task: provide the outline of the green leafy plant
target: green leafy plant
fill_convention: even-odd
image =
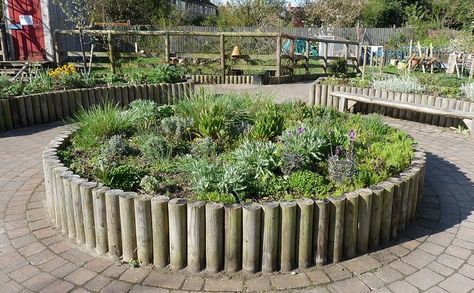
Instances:
[[[268,177],[273,175],[273,171],[278,167],[279,161],[277,153],[276,145],[271,142],[249,141],[244,141],[233,153],[235,157],[235,161],[245,165],[248,170],[252,173],[253,177],[257,178],[262,176],[264,177]]]
[[[267,104],[263,110],[256,115],[255,123],[250,131],[250,136],[255,139],[262,140],[272,140],[281,134],[284,128],[285,117],[279,112],[277,106],[273,104]]]
[[[147,74],[146,79],[147,82],[152,84],[163,83],[170,83],[179,81],[182,77],[183,73],[177,67],[170,65],[158,65],[151,71]]]
[[[156,178],[152,176],[147,175],[143,177],[140,182],[140,187],[145,193],[150,194],[157,194],[160,189],[160,181]]]
[[[297,171],[291,174],[288,178],[288,184],[291,189],[298,197],[319,198],[323,198],[330,192],[330,187],[324,177],[316,173],[307,170],[305,171]]]
[[[343,58],[338,58],[338,59],[332,62],[328,65],[329,69],[329,73],[330,71],[334,76],[339,77],[346,77],[347,75],[347,69],[348,65],[347,60],[346,60]]]

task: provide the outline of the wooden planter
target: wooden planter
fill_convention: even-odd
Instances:
[[[260,203],[223,205],[219,203],[173,199],[163,196],[149,197],[119,190],[111,190],[73,174],[59,159],[57,152],[66,142],[71,130],[52,141],[43,152],[43,163],[46,191],[46,206],[51,218],[65,235],[99,254],[107,253],[114,258],[122,257],[125,261],[136,259],[143,265],[151,263],[160,268],[168,267],[172,270],[186,269],[194,273],[206,270],[210,272],[236,272],[242,270],[249,273],[260,272],[287,271],[338,262],[366,253],[396,238],[407,225],[415,220],[417,207],[423,190],[426,157],[424,151],[416,147],[412,164],[401,174],[372,187],[345,194],[341,197],[324,200],[302,199],[292,202],[264,202]]]
[[[159,104],[172,104],[174,101],[190,95],[194,90],[194,82],[182,82],[173,84],[154,84],[101,87],[82,89],[77,89],[21,96],[4,99],[0,99],[0,131],[10,130],[16,128],[63,120],[73,116],[83,109],[87,109],[95,105],[102,104],[108,102],[124,107],[132,101],[136,99],[144,99],[153,100]]]

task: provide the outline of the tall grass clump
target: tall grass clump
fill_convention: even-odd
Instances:
[[[397,92],[414,93],[421,93],[425,91],[426,87],[419,82],[415,77],[407,76],[401,77],[393,77],[385,79],[373,80],[373,88],[380,90],[385,90]]]
[[[123,111],[116,106],[110,103],[107,103],[103,105],[95,105],[88,110],[83,110],[78,113],[75,118],[76,122],[78,123],[79,129],[74,138],[74,145],[80,149],[86,150],[98,144],[103,140],[112,136],[112,135],[125,134],[129,133],[133,129],[135,119],[133,117],[129,112]]]
[[[198,136],[203,137],[210,137],[214,139],[221,138],[225,135],[233,136],[238,132],[239,128],[244,127],[246,123],[253,121],[255,112],[254,101],[250,96],[222,95],[216,95],[206,92],[201,92],[194,96],[180,101],[176,105],[176,114],[182,117],[191,118],[194,122],[194,128]]]
[[[474,101],[474,82],[470,83],[464,84],[461,86],[461,90],[467,98],[473,101]]]

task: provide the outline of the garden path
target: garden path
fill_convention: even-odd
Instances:
[[[427,168],[424,195],[416,224],[410,227],[398,241],[377,252],[319,270],[313,269],[295,274],[241,275],[189,275],[185,272],[173,273],[153,269],[149,267],[129,269],[127,265],[115,263],[107,258],[95,256],[91,252],[79,247],[55,230],[47,218],[43,203],[45,197],[41,166],[41,154],[43,147],[64,128],[58,124],[52,124],[20,129],[0,134],[0,287],[5,292],[62,292],[75,291],[131,292],[218,291],[261,291],[274,290],[312,292],[366,292],[373,290],[380,292],[474,292],[474,141],[465,135],[443,128],[387,118],[389,123],[409,132],[427,152]]]

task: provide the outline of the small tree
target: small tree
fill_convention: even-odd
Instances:
[[[85,49],[85,29],[89,27],[91,20],[91,16],[94,12],[95,4],[93,0],[53,0],[61,9],[66,16],[68,20],[74,24],[75,28],[79,30],[80,47],[81,51],[83,64],[84,68],[84,73],[87,74],[88,72],[87,67],[87,63]]]

